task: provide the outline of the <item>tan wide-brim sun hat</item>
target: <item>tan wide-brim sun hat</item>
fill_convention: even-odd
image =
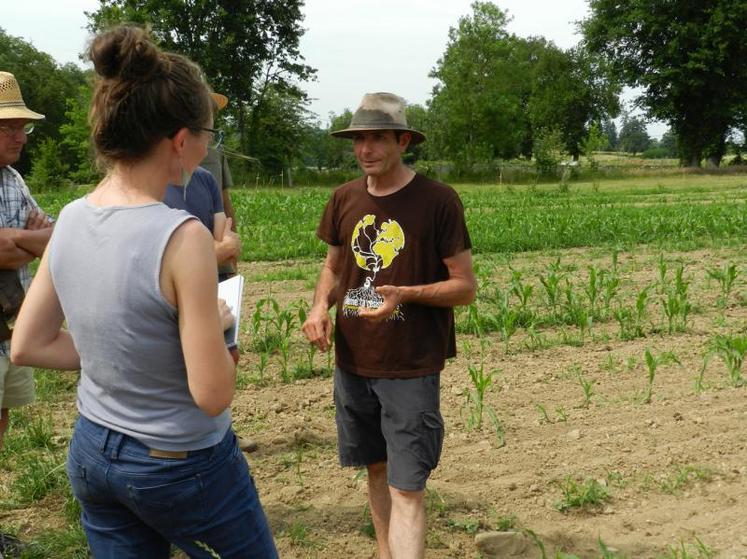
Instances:
[[[365,94],[360,105],[352,117],[349,127],[345,129],[331,132],[331,136],[353,139],[357,133],[378,130],[399,130],[409,132],[412,136],[411,145],[419,144],[427,139],[424,134],[408,126],[405,114],[405,102],[403,98],[391,93],[379,92]]]
[[[19,85],[13,74],[0,71],[0,120],[9,119],[21,119],[40,120],[45,118],[45,116],[28,109],[24,103]]]
[[[228,100],[227,96],[212,91],[211,96],[216,105],[217,110],[222,110],[228,104]]]

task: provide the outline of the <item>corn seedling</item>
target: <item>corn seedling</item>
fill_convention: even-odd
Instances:
[[[688,291],[689,283],[683,279],[684,268],[681,264],[675,271],[674,286],[666,285],[663,287],[662,304],[664,315],[666,316],[668,333],[672,333],[676,331],[681,332],[686,331],[687,325],[687,319],[692,307],[688,299]]]
[[[718,306],[722,308],[727,306],[729,297],[739,273],[735,264],[733,263],[726,263],[720,268],[710,268],[706,269],[707,275],[718,282],[720,287],[720,292],[718,300]]]
[[[581,509],[599,506],[611,498],[609,491],[606,487],[594,479],[588,479],[582,482],[577,482],[572,476],[567,476],[564,480],[557,483],[562,493],[561,499],[555,503],[556,510],[563,512],[573,509]]]
[[[486,412],[491,423],[496,436],[497,442],[497,448],[501,448],[506,445],[505,434],[505,429],[501,420],[500,420],[492,407],[487,407]]]
[[[660,366],[672,363],[680,364],[680,362],[675,354],[671,352],[664,352],[655,357],[648,348],[645,351],[644,357],[647,369],[647,385],[643,397],[643,403],[647,404],[651,403],[653,386],[657,369]]]
[[[375,528],[371,516],[369,506],[367,503],[364,507],[362,515],[362,522],[361,527],[358,532],[371,539],[375,539],[376,535]]]
[[[548,559],[546,549],[544,543],[535,532],[528,528],[523,528],[522,533],[530,539],[531,539],[538,549],[540,553],[540,559]]]
[[[552,422],[549,416],[545,407],[541,404],[535,404],[538,411],[540,415],[539,422],[541,424],[551,424]]]
[[[556,411],[557,420],[561,422],[567,422],[568,416],[568,415],[564,408],[560,406],[558,406],[555,411]]]
[[[610,373],[615,373],[618,369],[618,365],[616,361],[610,352],[600,365],[600,368]]]
[[[576,298],[574,293],[572,284],[566,280],[566,285],[564,290],[565,300],[564,304],[565,320],[568,323],[578,327],[581,339],[581,345],[583,343],[585,332],[591,329],[593,317],[588,311]]]
[[[601,270],[595,266],[589,266],[588,269],[589,273],[587,282],[584,288],[584,293],[586,294],[590,308],[590,314],[593,316],[598,316],[597,307],[598,301],[602,287],[603,279],[605,274],[604,270]]]
[[[619,269],[619,255],[620,249],[616,248],[612,252],[611,257],[612,275],[617,277]]]
[[[710,350],[706,357],[706,361],[703,366],[704,370],[712,355],[718,356],[727,368],[730,384],[734,387],[740,387],[745,385],[745,380],[741,371],[747,349],[747,336],[735,336],[715,335],[710,342]]]
[[[590,404],[593,393],[593,381],[586,379],[583,375],[579,369],[577,372],[577,378],[582,389],[584,398],[582,404],[582,408],[588,408]]]
[[[252,318],[253,346],[256,351],[262,351],[270,353],[281,350],[284,342],[288,345],[292,333],[296,326],[296,317],[291,310],[281,309],[277,301],[271,297],[259,300],[256,304]]]
[[[564,276],[560,271],[560,259],[558,258],[555,262],[548,267],[546,275],[539,278],[541,283],[545,290],[546,300],[548,305],[552,310],[556,314],[559,303],[560,296],[561,294],[560,283]]]
[[[278,347],[278,362],[280,370],[280,377],[283,383],[287,383],[292,381],[289,369],[290,347],[290,337],[286,338],[282,338]]]
[[[518,312],[521,314],[528,312],[528,305],[534,289],[533,285],[524,283],[522,281],[522,272],[512,269],[511,270],[512,275],[511,278],[511,293],[519,300],[519,307]]]
[[[468,365],[468,371],[472,384],[472,388],[467,391],[467,405],[469,409],[469,413],[467,421],[468,428],[476,430],[480,430],[482,426],[484,406],[484,398],[485,394],[493,383],[493,377],[497,370],[486,371],[484,354],[486,342],[481,339],[481,344],[479,362],[478,366],[472,364]]]
[[[264,384],[265,380],[265,374],[269,361],[269,354],[265,352],[259,352],[259,359],[257,367],[258,380],[259,384]]]
[[[605,317],[609,317],[612,301],[616,296],[620,287],[620,278],[614,273],[609,274],[605,274],[602,279],[602,293],[601,293],[603,308]]]

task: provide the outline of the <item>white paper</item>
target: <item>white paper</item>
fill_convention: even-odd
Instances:
[[[230,348],[238,346],[238,338],[241,315],[241,306],[244,283],[244,278],[240,274],[218,283],[218,297],[224,300],[229,307],[234,317],[234,325],[224,332],[226,345]]]

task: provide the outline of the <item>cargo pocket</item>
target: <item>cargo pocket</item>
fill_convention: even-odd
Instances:
[[[423,438],[425,454],[423,457],[426,466],[429,470],[433,470],[437,466],[442,450],[444,435],[444,424],[440,412],[436,411],[422,411],[423,433]]]

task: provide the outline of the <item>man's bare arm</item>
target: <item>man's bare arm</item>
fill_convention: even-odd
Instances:
[[[53,230],[52,226],[47,228],[31,230],[27,229],[5,228],[0,229],[0,236],[10,239],[14,243],[16,247],[25,251],[33,255],[33,257],[41,257],[51,236]]]
[[[235,232],[237,231],[237,226],[235,218],[235,212],[232,205],[230,194],[228,188],[223,188],[221,192],[222,199],[223,203],[224,212],[226,216],[232,220],[232,225],[231,229]]]
[[[35,259],[35,255],[17,246],[11,236],[3,232],[10,231],[12,229],[0,229],[0,269],[17,269]]]
[[[412,303],[433,306],[450,307],[469,304],[474,300],[476,293],[476,281],[472,266],[471,250],[466,250],[451,257],[443,259],[448,271],[448,279],[430,284],[410,286],[397,286],[385,285],[375,289],[384,299],[382,306],[377,309],[359,309],[359,316],[371,320],[382,320],[390,316],[400,303]]]
[[[322,351],[326,351],[331,347],[332,323],[329,317],[328,310],[335,304],[342,258],[342,247],[330,245],[315,289],[314,298],[307,320],[303,324],[302,329],[308,340]]]

